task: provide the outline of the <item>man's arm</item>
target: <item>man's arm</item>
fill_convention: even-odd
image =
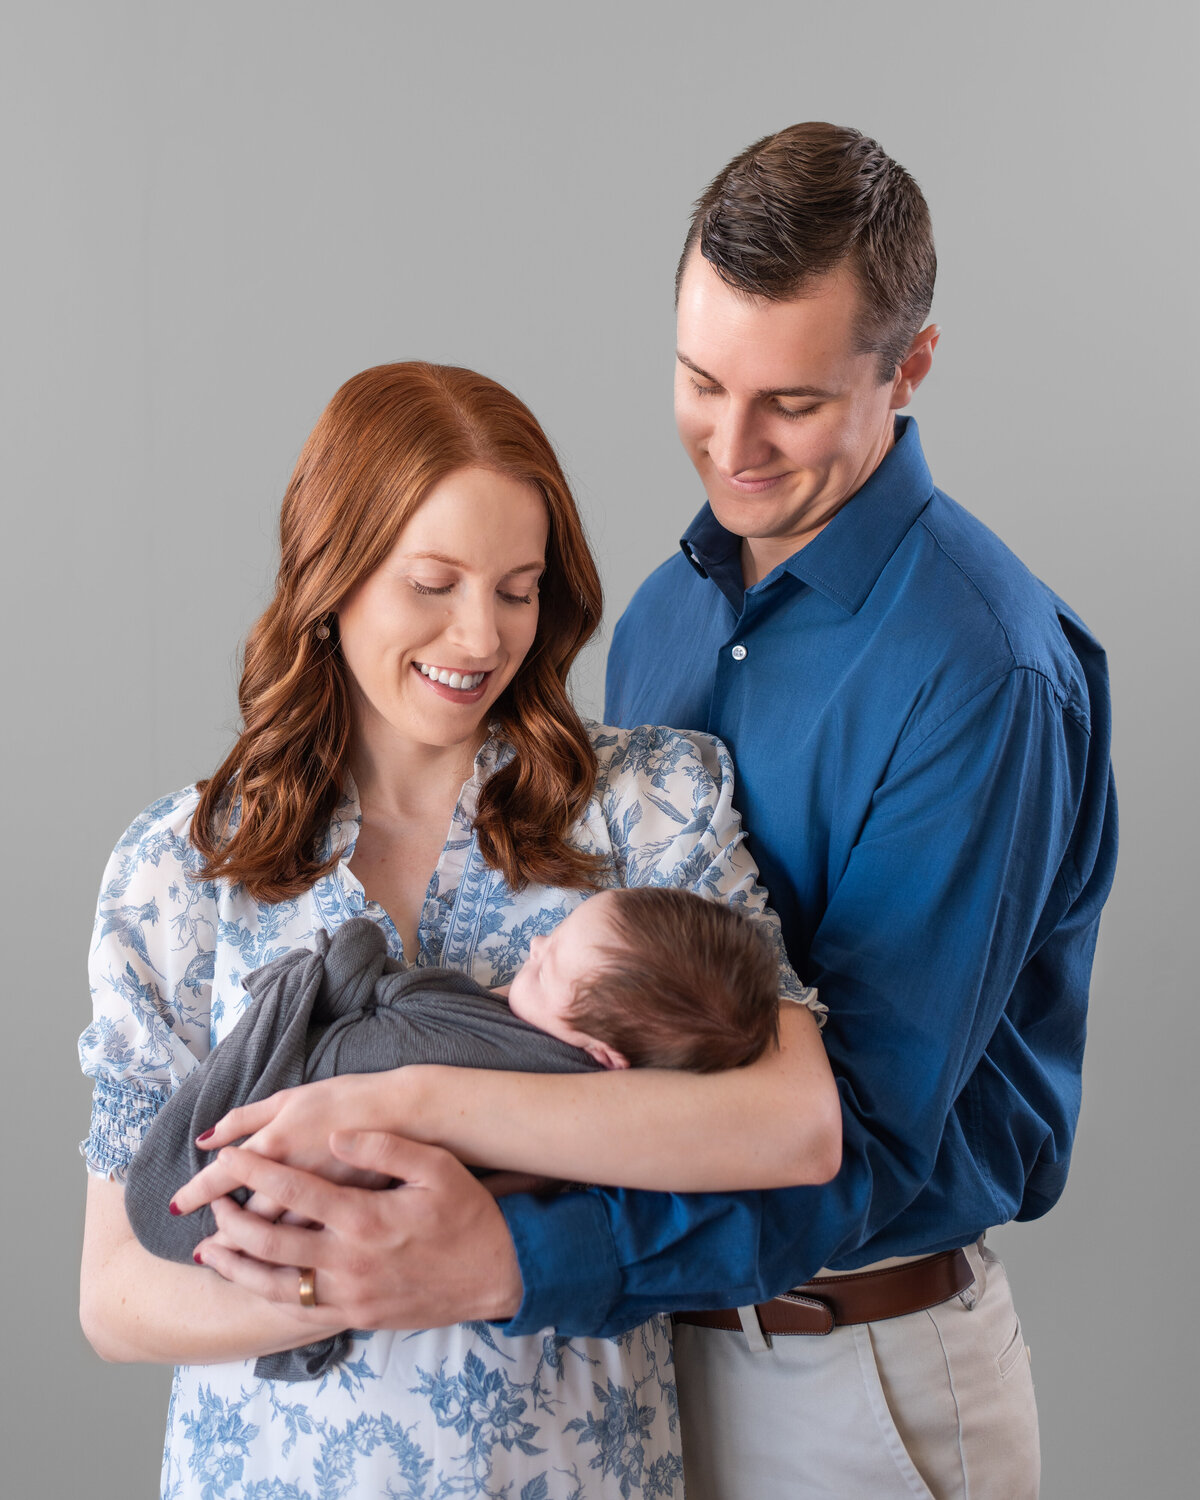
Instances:
[[[1037,672],[1018,670],[977,690],[899,756],[876,796],[848,864],[836,880],[812,946],[813,974],[830,998],[829,1051],[835,1062],[846,1143],[842,1170],[828,1187],[691,1197],[598,1188],[545,1200],[517,1194],[501,1204],[512,1246],[481,1220],[471,1255],[515,1253],[525,1293],[505,1331],[524,1334],[552,1324],[565,1333],[610,1335],[663,1308],[740,1304],[770,1296],[835,1260],[857,1265],[890,1253],[921,1253],[968,1242],[984,1229],[1024,1211],[1027,1183],[1061,1181],[1077,1108],[1083,1009],[1099,911],[1111,879],[1115,840],[1105,713],[1086,723]],[[450,1177],[424,1187],[421,1226],[406,1242],[421,1258],[426,1319],[471,1317],[469,1256],[444,1229],[461,1207]]]
[[[502,1204],[525,1280],[524,1305],[505,1331],[520,1334],[551,1323],[566,1333],[611,1334],[658,1309],[741,1304],[775,1294],[834,1261],[862,1263],[893,1253],[922,1253],[965,1242],[1021,1211],[1027,1182],[1063,1173],[1076,1113],[1086,991],[1100,907],[1112,878],[1116,807],[1111,800],[1106,705],[1096,704],[1090,726],[1035,672],[1019,669],[982,688],[899,759],[878,791],[846,869],[837,878],[812,944],[808,974],[830,1006],[825,1038],[843,1102],[843,1169],[830,1186],[767,1193],[681,1198],[595,1191],[549,1202],[514,1196]]]

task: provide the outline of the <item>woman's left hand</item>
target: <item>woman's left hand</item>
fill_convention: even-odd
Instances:
[[[341,1317],[344,1327],[413,1329],[481,1319],[504,1320],[516,1314],[523,1296],[522,1280],[508,1228],[492,1194],[447,1151],[376,1131],[335,1133],[329,1145],[340,1166],[398,1183],[386,1192],[341,1185],[237,1147],[224,1147],[216,1164],[232,1186],[245,1186],[290,1214],[321,1227],[272,1222],[224,1197],[212,1204],[220,1232],[199,1244],[196,1258],[226,1279],[272,1302],[295,1303],[298,1299],[298,1267],[313,1267],[318,1306]]]

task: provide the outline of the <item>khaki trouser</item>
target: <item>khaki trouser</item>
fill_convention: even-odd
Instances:
[[[975,1287],[929,1310],[875,1323],[838,1328],[826,1336],[775,1336],[769,1349],[753,1353],[744,1334],[677,1325],[674,1334],[687,1500],[892,1500],[1037,1500],[1040,1470],[1037,1416],[1028,1357],[1002,1265],[981,1243],[966,1250],[976,1275]]]

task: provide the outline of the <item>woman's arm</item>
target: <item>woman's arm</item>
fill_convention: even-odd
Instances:
[[[80,1295],[80,1319],[86,1337],[102,1360],[118,1362],[185,1363],[202,1364],[247,1358],[291,1348],[332,1335],[348,1325],[331,1321],[330,1310],[268,1303],[198,1266],[185,1266],[157,1258],[138,1245],[126,1217],[122,1184],[91,1176],[88,1185]],[[214,1249],[209,1258],[215,1269],[223,1252]]]
[[[447,1147],[467,1163],[606,1185],[680,1192],[734,1191],[823,1183],[834,1177],[840,1164],[841,1118],[839,1099],[813,1014],[799,1005],[784,1004],[779,1046],[748,1067],[707,1074],[642,1069],[583,1075],[522,1075],[431,1067],[408,1069],[383,1128]]]
[[[802,1005],[782,1006],[779,1047],[747,1067],[707,1075],[646,1069],[575,1075],[524,1074],[422,1065],[385,1073],[340,1077],[290,1090],[229,1113],[204,1143],[213,1150],[241,1139],[257,1154],[336,1179],[347,1170],[330,1152],[329,1137],[335,1130],[383,1131],[446,1147],[466,1163],[602,1184],[682,1192],[721,1191],[815,1184],[832,1179],[840,1165],[841,1115],[839,1098],[814,1018]],[[182,1212],[190,1212],[242,1183],[218,1159],[175,1195]]]

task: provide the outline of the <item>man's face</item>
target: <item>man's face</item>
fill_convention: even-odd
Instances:
[[[813,282],[802,297],[780,303],[751,298],[727,286],[700,254],[693,251],[685,268],[678,302],[675,412],[681,439],[702,480],[715,517],[728,530],[743,537],[743,573],[750,585],[811,540],[866,480],[892,445],[892,411],[908,403],[914,385],[900,366],[894,378],[880,384],[878,354],[858,352],[855,335],[861,295],[853,274],[843,268]]]

